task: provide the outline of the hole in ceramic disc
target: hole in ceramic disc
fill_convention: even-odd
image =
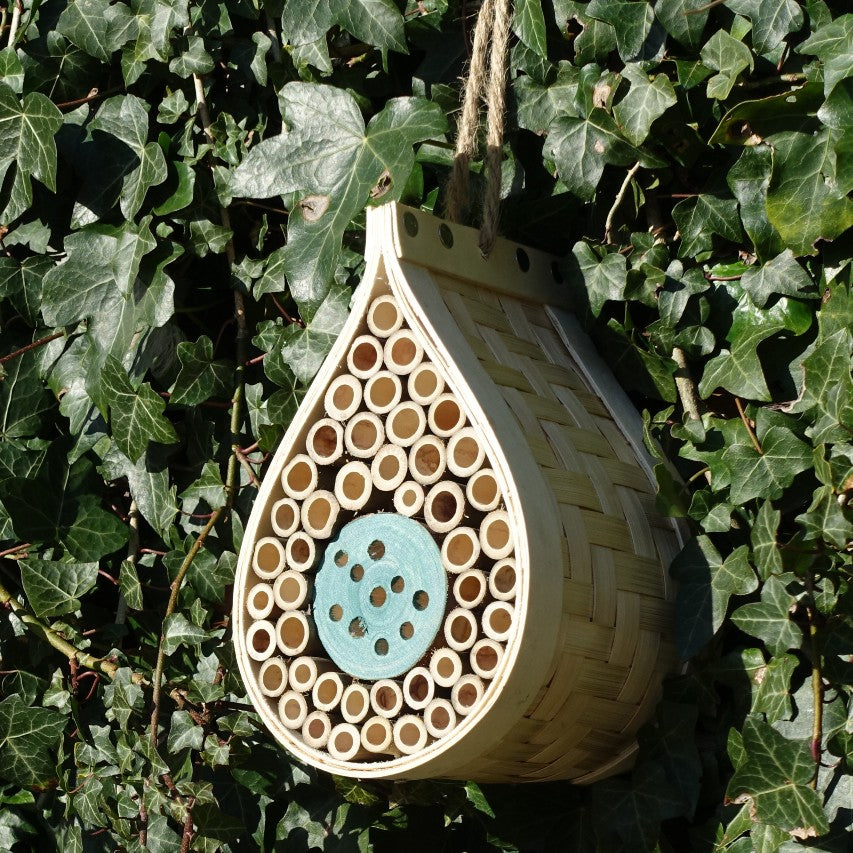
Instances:
[[[362,618],[356,617],[350,623],[349,628],[349,632],[352,637],[357,639],[362,638],[365,634],[365,630]]]
[[[329,613],[329,617],[332,621],[337,622],[341,620],[343,616],[343,607],[339,604],[335,604],[330,607]]]
[[[406,640],[410,639],[414,634],[414,625],[410,622],[404,622],[400,628],[400,635],[402,639]]]
[[[375,653],[379,656],[385,656],[388,654],[389,646],[388,642],[383,638],[381,638],[376,641],[374,645],[374,649]]]
[[[385,544],[380,540],[374,540],[368,547],[368,556],[374,561],[382,559],[385,553]]]
[[[429,596],[425,590],[417,590],[413,596],[413,605],[416,610],[421,611],[425,610],[429,604]]]

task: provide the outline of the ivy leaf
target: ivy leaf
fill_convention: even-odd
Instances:
[[[285,0],[282,16],[282,31],[284,39],[299,47],[313,44],[324,38],[328,30],[336,23],[365,43],[387,50],[395,50],[404,53],[408,52],[405,36],[402,15],[392,0],[312,0],[307,4],[301,0]]]
[[[76,0],[65,7],[56,24],[56,29],[71,42],[91,56],[103,62],[109,62],[112,52],[107,48],[108,41],[107,36],[109,25],[107,12],[110,7],[108,0]]]
[[[797,263],[791,250],[787,249],[782,253],[758,267],[751,267],[744,272],[741,279],[741,285],[758,307],[764,307],[772,295],[779,294],[794,296],[802,296],[803,292],[813,288],[813,283],[803,268]]]
[[[545,25],[545,21],[540,0],[515,0],[512,28],[521,42],[541,57],[547,58],[547,51]]]
[[[11,46],[4,49],[0,49],[0,79],[17,94],[21,94],[23,89],[24,77],[24,70],[15,50]]]
[[[783,248],[782,238],[768,219],[766,200],[773,167],[773,150],[769,145],[761,144],[753,147],[747,147],[729,171],[727,177],[728,186],[739,203],[740,215],[744,229],[752,241],[758,256],[763,259],[779,254]]]
[[[700,256],[713,248],[712,234],[716,234],[732,242],[740,242],[742,236],[735,199],[723,198],[708,194],[701,194],[680,202],[673,208],[672,215],[681,236],[681,244],[679,250],[679,257],[691,257]]]
[[[586,242],[580,241],[573,246],[572,253],[567,260],[567,277],[582,303],[586,302],[594,316],[598,316],[607,300],[623,300],[627,277],[626,261],[624,256],[618,253],[608,253],[601,259]]]
[[[520,126],[539,134],[544,134],[550,125],[558,115],[569,115],[573,113],[572,107],[578,88],[578,71],[569,63],[563,60],[558,66],[556,79],[549,85],[543,85],[529,76],[521,76],[515,79],[512,85],[517,103],[517,118]]]
[[[574,39],[575,59],[575,64],[580,67],[592,62],[605,59],[616,47],[616,34],[614,29],[610,24],[591,16],[587,14],[587,4],[579,2],[564,2],[560,4],[567,22],[570,16],[582,26],[582,32]]]
[[[56,777],[56,759],[54,754],[65,726],[65,717],[58,712],[38,707],[31,707],[24,703],[18,695],[14,694],[0,702],[0,777],[22,787],[47,788]]]
[[[650,81],[647,74],[637,64],[627,64],[621,75],[631,83],[631,87],[627,95],[614,107],[614,116],[626,138],[635,145],[641,144],[646,138],[653,122],[671,106],[675,104],[677,99],[672,85],[664,74],[658,74]]]
[[[766,665],[760,668],[753,677],[757,684],[757,689],[751,711],[755,713],[764,713],[768,723],[773,723],[779,720],[790,716],[792,709],[790,688],[792,675],[798,664],[798,660],[794,655],[783,654],[774,656]]]
[[[773,655],[781,655],[792,649],[799,649],[803,641],[802,631],[790,618],[789,611],[795,602],[794,596],[788,593],[783,582],[776,576],[772,576],[765,581],[761,591],[761,602],[743,605],[732,613],[732,621],[742,630],[754,637],[761,639]]]
[[[701,43],[701,38],[709,13],[705,0],[658,0],[655,6],[655,15],[668,33],[684,46],[695,50]]]
[[[144,605],[141,586],[135,565],[129,560],[123,560],[120,566],[119,573],[119,588],[126,604],[132,610],[141,611]]]
[[[823,540],[830,543],[840,550],[847,549],[853,540],[853,514],[849,508],[840,504],[835,490],[830,486],[821,486],[814,491],[812,501],[805,513],[797,516],[796,521],[802,529],[806,540],[819,542]]]
[[[30,605],[37,616],[58,616],[74,612],[80,608],[80,598],[92,589],[97,582],[98,570],[98,563],[70,563],[33,559],[21,560],[21,580]]]
[[[753,26],[751,33],[753,48],[757,54],[769,53],[778,47],[787,35],[801,28],[804,20],[802,8],[793,0],[757,0],[754,4],[750,2],[751,9],[745,13],[751,18]]]
[[[166,655],[172,655],[181,645],[198,646],[209,638],[206,631],[190,622],[182,613],[176,612],[167,617],[163,624],[163,647]]]
[[[11,257],[0,257],[0,297],[9,298],[14,306],[30,324],[35,325],[41,305],[43,282],[45,275],[54,266],[47,257],[36,255],[19,261]]]
[[[853,14],[848,13],[837,18],[833,21],[821,26],[797,48],[798,53],[818,56],[823,66],[825,93],[828,95],[839,81],[853,75],[853,51],[850,46],[853,41]]]
[[[204,500],[210,507],[219,507],[225,502],[225,489],[220,470],[215,462],[209,461],[204,464],[200,476],[180,494],[181,501],[198,500]]]
[[[591,0],[586,9],[588,15],[610,24],[614,28],[618,51],[621,58],[625,63],[639,59],[652,59],[657,52],[653,49],[651,56],[645,55],[650,51],[647,42],[656,18],[652,6],[644,2],[627,2],[619,0]]]
[[[779,573],[782,568],[782,560],[778,545],[778,529],[781,518],[781,512],[775,509],[769,499],[762,502],[751,531],[751,544],[754,562],[761,578],[765,580],[773,574]]]
[[[708,81],[707,92],[709,98],[723,100],[728,97],[740,73],[748,68],[752,71],[753,65],[752,54],[748,47],[724,30],[720,29],[716,31],[701,49],[700,54],[703,64],[718,73]]]
[[[181,363],[181,367],[172,390],[170,402],[177,404],[194,405],[202,402],[214,396],[224,395],[227,391],[233,370],[231,366],[226,360],[213,360],[213,344],[209,337],[203,335],[195,342],[180,342],[177,347],[177,356]]]
[[[42,383],[35,354],[30,352],[15,359],[9,366],[5,375],[0,382],[0,435],[6,439],[31,436],[39,431],[46,413],[51,408],[51,399]]]
[[[167,744],[169,753],[173,754],[183,749],[201,750],[204,738],[204,729],[194,723],[192,718],[188,712],[179,710],[172,713]]]

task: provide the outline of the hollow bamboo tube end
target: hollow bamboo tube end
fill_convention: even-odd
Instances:
[[[507,558],[496,563],[490,572],[488,581],[490,594],[495,600],[509,601],[515,598],[517,578],[515,559]]]
[[[485,457],[485,452],[481,438],[472,427],[464,427],[452,435],[448,442],[447,449],[447,466],[454,475],[463,478],[469,477],[482,467]]]
[[[369,691],[361,684],[353,683],[345,688],[341,700],[340,707],[341,715],[346,722],[353,723],[359,723],[366,717],[370,710],[370,700]]]
[[[319,465],[329,465],[337,461],[343,455],[343,428],[339,422],[332,418],[324,418],[317,421],[311,426],[306,439],[306,447],[309,457]]]
[[[322,711],[315,710],[307,715],[302,726],[302,734],[303,740],[307,746],[318,750],[323,748],[327,745],[332,726],[328,714]]]
[[[391,752],[393,747],[393,731],[389,720],[381,716],[373,716],[364,723],[361,730],[361,744],[370,753],[378,754]]]
[[[500,502],[501,494],[493,469],[481,469],[472,475],[468,481],[466,488],[466,495],[471,506],[475,509],[482,512],[488,512],[495,509]]]
[[[401,688],[395,681],[388,679],[380,679],[373,684],[370,690],[370,702],[374,713],[382,717],[391,718],[396,717],[403,705],[403,694]]]
[[[404,481],[408,473],[406,452],[401,448],[392,444],[385,444],[377,453],[371,465],[371,480],[376,489],[386,492],[396,490]]]
[[[252,563],[253,570],[257,576],[265,580],[272,580],[284,570],[286,561],[285,549],[280,540],[274,537],[263,537],[257,541],[253,554]]]
[[[363,508],[369,500],[373,488],[370,469],[365,463],[358,461],[350,461],[340,468],[336,476],[334,493],[341,507],[346,510],[355,511]]]
[[[368,309],[366,318],[368,327],[372,334],[380,338],[386,338],[395,333],[403,325],[403,317],[398,307],[396,299],[392,296],[385,294],[374,299]]]
[[[272,587],[275,604],[284,611],[299,610],[309,598],[312,587],[311,582],[300,572],[292,570],[287,570],[277,577]]]
[[[410,447],[422,436],[426,428],[426,417],[423,407],[411,401],[404,401],[396,406],[387,416],[385,427],[389,442],[402,447]]]
[[[424,501],[424,491],[421,485],[413,481],[408,481],[399,486],[395,492],[393,501],[395,510],[400,514],[409,517],[417,514],[422,508]]]
[[[370,411],[378,415],[386,414],[399,404],[402,396],[402,384],[399,376],[384,369],[375,374],[366,382],[364,392],[364,403]]]
[[[271,585],[262,583],[252,587],[248,594],[246,604],[246,608],[250,616],[255,620],[264,619],[271,613],[275,604],[273,589]]]
[[[302,526],[307,534],[315,539],[326,539],[332,534],[340,509],[339,501],[332,492],[325,490],[316,490],[303,503],[301,511]]]
[[[427,745],[429,736],[423,721],[419,716],[409,714],[401,716],[393,725],[393,742],[398,751],[403,754],[410,755],[417,753]]]
[[[367,757],[371,754],[362,747],[359,729],[355,725],[344,722],[336,725],[331,729],[327,744],[328,753],[334,758],[343,761],[352,761]]]
[[[459,485],[451,481],[441,481],[433,486],[426,496],[424,506],[424,516],[427,526],[436,533],[446,533],[458,526],[464,514],[465,502],[463,492]]]
[[[370,412],[359,412],[349,420],[345,429],[344,440],[347,451],[351,456],[361,459],[372,458],[382,445],[385,439],[385,429],[382,422],[378,416]]]
[[[312,620],[302,612],[298,611],[287,611],[280,616],[275,627],[275,636],[278,647],[287,655],[294,657],[316,647],[316,628]]]
[[[424,711],[424,722],[427,732],[436,739],[446,736],[456,726],[457,716],[451,702],[443,698],[436,698],[430,702]]]
[[[324,408],[329,417],[339,422],[347,420],[359,409],[363,395],[362,385],[358,379],[348,374],[342,374],[332,381],[327,390],[324,399]]]
[[[281,476],[282,487],[287,495],[295,500],[303,500],[317,488],[318,474],[316,463],[306,454],[297,454],[287,464],[283,470]]]
[[[487,581],[483,572],[477,569],[469,569],[458,575],[453,586],[453,594],[456,601],[462,608],[472,609],[480,605],[485,597],[487,588]]]
[[[485,688],[482,679],[476,675],[465,675],[454,685],[451,691],[451,702],[457,714],[464,716],[470,713],[479,702],[485,692]]]
[[[500,643],[492,639],[486,638],[475,643],[470,652],[469,657],[471,668],[476,675],[484,679],[491,679],[496,675],[504,654],[504,650]]]
[[[492,559],[499,560],[509,556],[513,550],[513,540],[508,513],[504,510],[494,510],[483,519],[480,529],[480,541],[483,552]]]
[[[412,371],[408,378],[407,387],[410,399],[423,406],[428,406],[444,391],[444,381],[433,364],[427,362],[423,362]]]
[[[460,574],[474,565],[479,557],[481,548],[477,532],[469,527],[457,527],[449,532],[442,543],[441,556],[445,569],[452,574]]]
[[[291,690],[286,692],[279,698],[278,707],[278,714],[282,723],[286,728],[294,730],[301,728],[308,713],[307,703],[303,695],[295,691]]]
[[[505,601],[496,601],[489,604],[484,611],[482,617],[483,633],[494,641],[503,642],[509,639],[513,632],[515,611],[513,605]]]
[[[421,363],[423,356],[423,347],[410,329],[400,329],[389,337],[384,346],[384,362],[389,370],[398,375],[408,375]]]
[[[298,504],[292,498],[286,497],[275,502],[272,507],[270,515],[270,520],[274,531],[278,537],[286,538],[297,530],[300,522],[300,512]]]
[[[465,422],[465,416],[457,399],[454,394],[448,392],[439,395],[429,406],[428,417],[428,423],[432,432],[439,437],[448,438],[463,427]]]
[[[446,469],[446,451],[444,443],[437,437],[430,435],[425,435],[416,441],[409,452],[409,466],[412,478],[423,486],[431,485],[441,479]]]
[[[246,648],[250,658],[256,661],[263,661],[272,656],[276,649],[276,640],[277,634],[275,626],[267,620],[257,620],[250,625],[246,634]]]
[[[447,615],[444,624],[444,637],[449,647],[457,652],[469,649],[476,641],[478,629],[477,621],[469,609],[461,608],[456,608]]]
[[[414,710],[420,710],[426,707],[433,698],[435,688],[434,679],[427,668],[419,666],[412,669],[406,674],[403,684],[403,692],[405,703]]]
[[[442,648],[435,651],[430,660],[429,670],[436,684],[441,687],[452,687],[461,676],[463,671],[462,661],[458,653],[452,649]]]
[[[343,681],[337,672],[331,671],[320,674],[317,678],[312,688],[312,699],[315,707],[319,710],[330,712],[336,709],[341,701],[344,689]]]
[[[367,379],[381,368],[383,359],[383,350],[381,342],[375,337],[371,335],[361,335],[354,340],[347,355],[347,366],[350,373],[360,379]]]
[[[297,531],[288,538],[285,548],[286,562],[292,569],[302,572],[309,571],[314,565],[317,559],[317,551],[314,539],[303,531]]]
[[[261,692],[266,696],[274,698],[279,696],[284,692],[287,687],[287,667],[285,661],[278,657],[271,657],[264,661],[260,668],[258,678],[258,682]]]
[[[292,689],[305,693],[312,690],[319,676],[334,669],[332,662],[325,658],[317,658],[306,655],[298,657],[291,661],[289,669],[289,682]]]

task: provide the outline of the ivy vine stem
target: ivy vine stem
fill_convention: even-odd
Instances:
[[[61,337],[65,335],[64,330],[50,335],[46,336],[20,348],[0,358],[0,364],[4,364],[30,351]]]
[[[806,574],[805,582],[809,597],[807,609],[808,627],[812,674],[813,717],[812,734],[810,745],[812,757],[815,763],[815,772],[810,784],[813,789],[817,789],[821,758],[823,730],[822,722],[823,714],[824,688],[817,637],[816,610],[814,595],[814,574],[810,569]]]
[[[757,437],[751,424],[746,416],[741,400],[737,397],[734,397],[735,403],[740,418],[745,428],[756,451],[759,455],[763,455],[764,451]]]
[[[640,168],[642,164],[638,161],[629,169],[610,209],[606,217],[604,233],[604,241],[608,244],[612,243],[612,229],[613,221],[618,210],[624,199],[631,182]]]

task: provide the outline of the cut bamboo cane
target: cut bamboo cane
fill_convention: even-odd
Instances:
[[[393,501],[395,510],[400,514],[409,517],[417,514],[422,508],[424,501],[424,491],[421,485],[413,481],[408,481],[399,486],[395,492]]]
[[[309,456],[319,465],[329,465],[337,461],[343,455],[343,428],[339,422],[332,418],[324,418],[317,421],[311,426],[306,439],[306,449]]]
[[[302,500],[317,488],[318,476],[316,464],[307,454],[296,454],[282,471],[281,480],[285,493],[290,497],[296,500]]]
[[[312,619],[301,611],[287,611],[280,616],[275,627],[275,640],[280,650],[289,656],[294,657],[319,649],[319,645],[316,636],[316,627]]]
[[[393,749],[393,730],[389,720],[381,716],[373,716],[364,723],[361,730],[361,744],[369,752],[375,754],[390,753]]]
[[[432,737],[439,738],[446,736],[456,726],[457,716],[451,702],[443,698],[435,698],[424,711],[424,723],[427,731]]]
[[[265,580],[272,580],[284,570],[286,561],[285,549],[280,540],[274,537],[263,537],[257,541],[253,555],[252,566],[256,575]]]
[[[394,491],[402,484],[408,473],[406,452],[400,447],[393,444],[385,444],[377,453],[371,464],[371,479],[375,488],[383,492]]]
[[[259,620],[252,623],[249,627],[246,634],[246,648],[249,655],[254,661],[263,661],[272,656],[276,649],[276,630],[272,623],[266,620]]]
[[[492,559],[499,560],[509,556],[513,550],[513,544],[508,513],[504,510],[494,510],[483,519],[480,529],[480,541],[483,552]]]
[[[503,658],[504,650],[500,643],[492,639],[480,639],[472,648],[469,655],[469,660],[471,668],[476,675],[484,679],[490,679],[494,677]]]
[[[375,337],[371,335],[361,335],[354,340],[347,356],[347,366],[351,374],[360,379],[367,379],[381,368],[383,357],[383,350],[381,342]]]
[[[336,725],[332,728],[328,739],[327,748],[330,756],[341,761],[355,761],[369,757],[370,753],[362,747],[359,729],[355,725],[344,722]]]
[[[391,679],[380,679],[373,684],[370,690],[370,698],[371,706],[375,713],[382,717],[391,718],[395,717],[401,709],[403,704],[403,694],[400,685]]]
[[[429,735],[421,718],[415,715],[409,714],[400,717],[393,725],[393,742],[399,752],[406,755],[412,755],[425,748],[429,740]]]
[[[342,374],[333,380],[326,392],[324,399],[324,407],[327,414],[335,420],[340,422],[348,420],[360,407],[363,393],[360,381],[350,374]]]
[[[278,714],[281,721],[288,729],[296,730],[301,728],[305,721],[308,711],[307,703],[305,697],[300,693],[291,690],[286,692],[279,698],[278,709]]]
[[[420,710],[426,707],[433,698],[435,687],[434,681],[428,669],[420,665],[411,669],[406,675],[403,682],[403,692],[405,703],[414,710]]]
[[[500,504],[501,494],[492,469],[481,469],[471,476],[466,487],[466,495],[471,506],[478,511],[487,512],[494,510]]]
[[[278,697],[284,692],[287,686],[287,667],[285,662],[282,658],[276,657],[271,657],[264,661],[260,668],[258,679],[260,689],[263,694],[270,697]]]
[[[329,715],[322,711],[315,710],[307,715],[302,726],[302,734],[303,740],[307,746],[316,749],[323,749],[327,745],[332,726]]]
[[[478,675],[463,675],[451,690],[451,702],[457,714],[464,716],[470,713],[479,702],[483,695],[485,690],[482,680]]]
[[[496,563],[490,572],[488,580],[490,594],[495,599],[503,601],[509,601],[515,598],[517,580],[515,559],[507,558]]]
[[[465,571],[475,564],[480,555],[481,548],[477,532],[469,527],[456,527],[447,534],[442,544],[441,553],[442,562],[447,572],[454,574],[459,574]]]
[[[483,613],[482,620],[483,633],[493,640],[500,642],[506,642],[514,631],[514,607],[505,601],[496,601],[489,604]]]
[[[403,328],[391,335],[384,345],[384,363],[390,371],[398,375],[408,375],[421,363],[423,356],[423,347],[411,330]]]
[[[370,700],[369,691],[362,684],[354,683],[349,685],[345,688],[342,696],[340,708],[343,719],[347,722],[355,724],[364,720],[370,710]]]
[[[459,652],[469,649],[476,641],[478,629],[477,620],[469,609],[462,608],[455,608],[446,616],[444,624],[444,635],[448,645],[452,649]]]
[[[396,406],[388,415],[385,426],[389,442],[402,447],[410,447],[422,436],[426,428],[426,417],[423,407],[411,401],[404,401]]]
[[[249,615],[254,619],[258,620],[265,619],[272,611],[275,604],[273,593],[273,587],[268,584],[256,584],[250,591],[247,597],[246,606]]]
[[[436,684],[441,687],[450,687],[457,682],[463,672],[462,660],[457,652],[448,648],[440,648],[434,652],[429,663],[429,670]]]
[[[294,570],[287,570],[276,578],[272,588],[275,604],[284,611],[302,609],[309,599],[313,585],[309,579],[302,573]]]
[[[422,485],[431,485],[440,480],[445,471],[447,457],[444,442],[432,435],[424,435],[415,442],[409,452],[409,468],[413,479]]]
[[[385,435],[383,423],[378,416],[370,412],[359,412],[348,421],[344,438],[347,451],[351,456],[362,459],[373,457],[383,443]]]
[[[454,394],[448,392],[441,394],[431,403],[428,413],[428,423],[431,431],[436,435],[442,438],[448,438],[464,426],[465,416]]]
[[[316,490],[304,501],[301,511],[302,526],[307,534],[315,539],[326,539],[332,534],[340,509],[339,501],[332,492],[325,490]]]
[[[333,711],[340,705],[344,689],[342,678],[338,672],[331,671],[320,674],[317,678],[312,688],[312,697],[314,705],[318,710],[329,712]]]
[[[367,312],[367,325],[372,334],[380,338],[387,338],[398,330],[403,325],[403,317],[400,312],[395,298],[389,295],[382,295],[373,300]]]
[[[323,674],[334,670],[334,664],[328,659],[304,655],[296,658],[290,663],[289,672],[289,684],[292,689],[305,694],[313,688],[318,678]],[[320,710],[329,710],[324,708]]]
[[[421,362],[408,377],[407,387],[410,399],[425,407],[430,405],[444,390],[444,381],[434,366],[428,362]]]
[[[467,478],[473,475],[482,465],[485,458],[485,452],[482,439],[472,427],[464,427],[453,434],[448,441],[447,450],[447,466],[453,474],[461,478]]]
[[[400,401],[402,397],[402,384],[399,376],[386,370],[382,370],[375,374],[366,382],[364,392],[364,401],[367,408],[375,414],[380,415],[390,412]]]
[[[460,574],[456,579],[453,586],[453,594],[456,601],[462,608],[472,609],[480,605],[485,597],[487,589],[487,581],[483,572],[477,569],[468,569]]]
[[[367,504],[373,489],[370,471],[366,464],[360,461],[351,461],[340,468],[336,476],[334,493],[342,509],[353,511],[360,510]]]
[[[433,486],[426,496],[424,506],[424,516],[427,526],[436,533],[446,533],[458,526],[463,516],[465,507],[464,495],[459,485],[451,481],[442,481]]]
[[[316,545],[313,538],[303,531],[297,531],[288,538],[285,548],[286,562],[292,569],[302,572],[309,571],[315,564],[317,557]]]
[[[300,518],[300,511],[299,506],[292,498],[286,497],[273,504],[270,519],[274,531],[280,538],[287,538],[298,529]]]

